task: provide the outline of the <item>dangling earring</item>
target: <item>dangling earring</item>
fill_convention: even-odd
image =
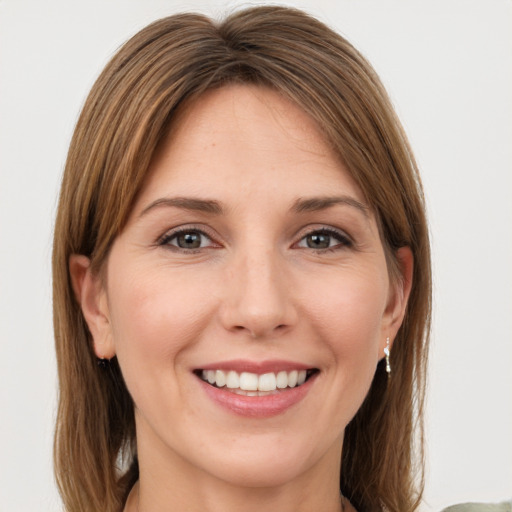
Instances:
[[[390,341],[389,337],[387,337],[386,342],[386,346],[384,349],[385,358],[386,362],[386,371],[389,377],[391,373],[390,358]]]

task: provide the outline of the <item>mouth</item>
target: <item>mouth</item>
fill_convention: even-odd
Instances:
[[[245,396],[259,397],[279,394],[285,391],[301,387],[320,371],[315,368],[308,369],[294,369],[289,371],[285,370],[264,373],[238,372],[234,370],[216,369],[200,369],[193,371],[201,380],[213,387],[235,394]]]

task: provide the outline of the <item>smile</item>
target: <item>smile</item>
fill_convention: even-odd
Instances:
[[[310,376],[318,371],[315,369],[271,372],[260,374],[248,372],[239,372],[232,370],[208,369],[197,372],[202,380],[217,388],[221,388],[234,393],[247,396],[265,396],[269,394],[277,393],[288,388],[293,388],[298,387],[304,384]]]
[[[321,373],[319,369],[302,363],[283,360],[254,361],[239,359],[237,360],[219,361],[194,369],[193,372],[205,394],[214,403],[230,413],[251,418],[266,418],[279,415],[299,405],[309,393]]]

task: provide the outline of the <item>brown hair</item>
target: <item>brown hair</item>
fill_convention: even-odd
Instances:
[[[156,21],[131,38],[117,53],[98,78],[84,106],[72,138],[62,184],[55,229],[53,263],[54,322],[60,389],[55,444],[55,473],[67,511],[119,511],[138,476],[133,405],[115,358],[106,370],[98,368],[90,334],[71,286],[68,263],[71,253],[89,256],[93,270],[100,270],[115,237],[121,232],[157,147],[169,129],[179,105],[205,91],[232,82],[257,84],[277,90],[308,113],[318,124],[371,204],[379,225],[392,276],[396,267],[395,249],[410,246],[415,264],[413,283],[405,319],[394,342],[391,360],[393,375],[388,382],[382,362],[378,366],[369,394],[345,432],[340,488],[358,510],[407,512],[417,508],[423,489],[422,419],[431,301],[431,275],[429,245],[421,184],[409,144],[381,83],[370,65],[347,41],[315,19],[298,10],[281,7],[257,7],[234,13],[218,25],[202,15],[182,14]]]

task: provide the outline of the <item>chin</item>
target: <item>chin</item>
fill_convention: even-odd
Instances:
[[[282,486],[299,478],[301,474],[305,474],[319,464],[323,459],[330,458],[335,465],[339,464],[341,453],[342,436],[337,437],[333,442],[326,445],[317,442],[313,443],[311,438],[299,439],[294,439],[289,435],[285,440],[281,431],[276,435],[266,433],[259,436],[252,436],[245,439],[241,437],[232,442],[228,451],[210,451],[207,458],[202,459],[203,469],[211,475],[232,485],[251,488],[266,488]],[[227,445],[219,443],[218,447]]]
[[[296,480],[299,475],[303,472],[306,465],[295,457],[280,457],[270,453],[265,455],[261,454],[253,459],[248,463],[246,458],[215,463],[215,469],[210,473],[215,477],[237,487],[258,488],[267,488],[283,486],[289,482]]]

